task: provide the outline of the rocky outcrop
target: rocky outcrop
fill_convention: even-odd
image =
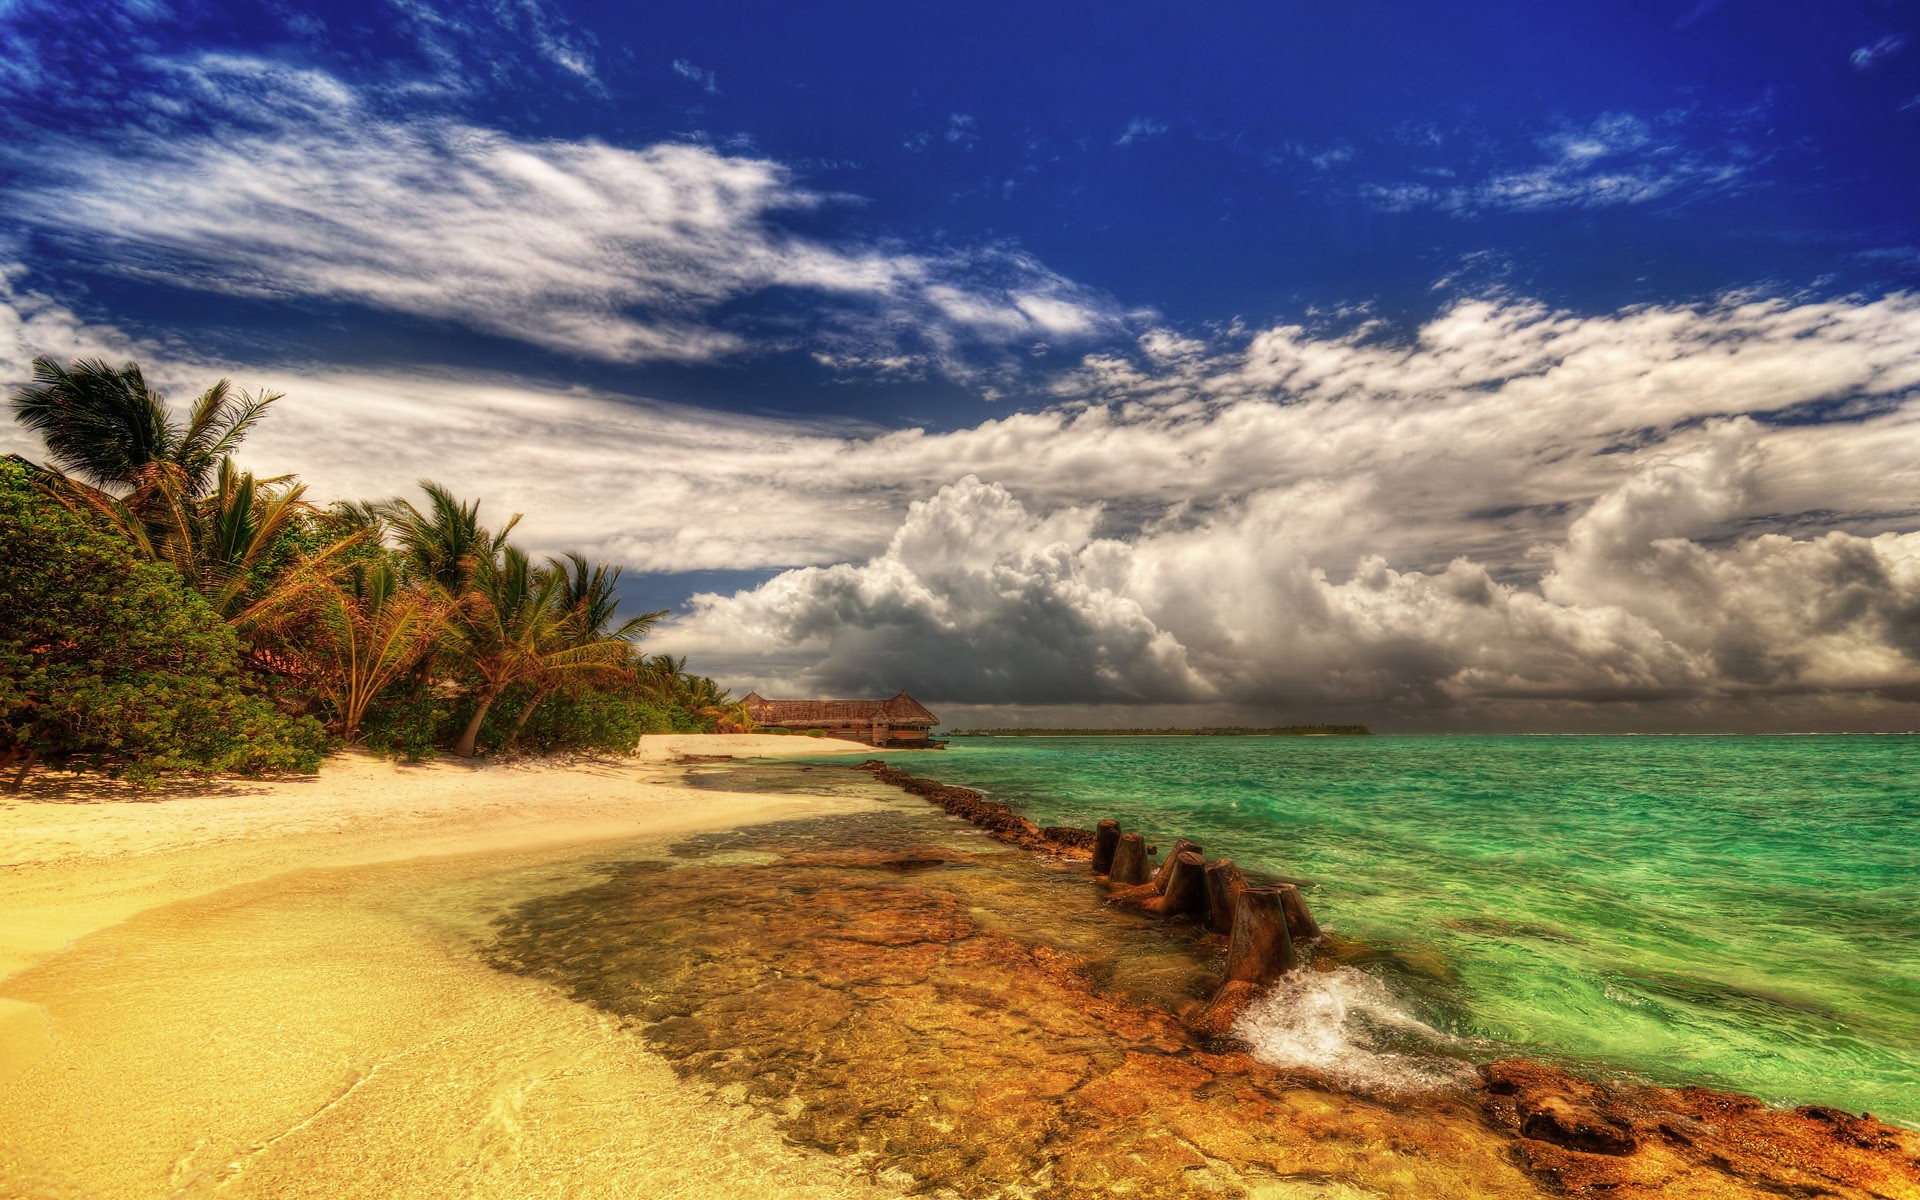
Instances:
[[[1123,1186],[1169,1196],[1213,1194],[1267,1179],[1336,1180],[1393,1197],[1574,1195],[1640,1200],[1721,1200],[1726,1197],[1829,1197],[1847,1200],[1920,1200],[1920,1135],[1827,1107],[1784,1109],[1723,1091],[1584,1079],[1544,1063],[1509,1058],[1480,1067],[1478,1086],[1394,1101],[1345,1094],[1309,1072],[1267,1069],[1221,1041],[1250,1002],[1297,962],[1294,943],[1312,941],[1322,966],[1366,961],[1387,951],[1322,932],[1292,884],[1250,885],[1228,860],[1205,865],[1197,846],[1182,840],[1150,878],[1144,842],[1112,826],[1111,906],[1189,919],[1195,947],[1219,947],[1218,934],[1229,934],[1226,980],[1184,1023],[1087,986],[1089,965],[1047,947],[994,940],[997,1002],[1052,1031],[1043,1074],[994,1086],[1003,1103],[1021,1096],[1021,1127],[1050,1131],[1025,1144],[982,1131],[1000,1180],[1046,1178],[1035,1196],[1093,1196]],[[1095,860],[1094,831],[1040,827],[974,791],[914,777],[873,759],[863,769],[974,823],[999,840],[1062,858]],[[916,954],[925,954],[953,910],[889,901],[879,926],[911,931]],[[932,852],[831,860],[897,871]],[[1444,983],[1450,972],[1402,949],[1393,960]],[[950,965],[974,961],[957,947],[938,956]],[[980,1064],[996,1062],[998,1047],[978,1045]],[[852,1129],[816,1143],[845,1147]],[[932,1158],[912,1168],[922,1179]],[[1082,1060],[1108,1034],[1114,1040]],[[975,932],[967,946],[988,944]]]
[[[1555,1066],[1510,1058],[1481,1067],[1482,1106],[1490,1125],[1515,1137],[1514,1159],[1529,1172],[1568,1194],[1643,1197],[1738,1195],[1920,1197],[1920,1137],[1870,1118],[1823,1107],[1776,1108],[1750,1097],[1704,1088],[1671,1088],[1579,1078]]]

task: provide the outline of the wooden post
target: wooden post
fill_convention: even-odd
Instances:
[[[1281,901],[1286,918],[1289,934],[1294,938],[1304,940],[1316,939],[1321,936],[1320,928],[1305,904],[1296,886],[1291,884],[1280,884]]]
[[[1171,865],[1166,890],[1158,891],[1150,884],[1122,889],[1109,896],[1109,904],[1161,916],[1191,915],[1204,919],[1207,905],[1204,857],[1196,851],[1182,851],[1170,860]]]
[[[1207,926],[1213,932],[1228,936],[1231,932],[1239,891],[1247,886],[1245,878],[1231,859],[1220,859],[1208,864],[1204,871],[1207,890],[1208,905]]]
[[[1097,876],[1110,874],[1115,854],[1121,835],[1119,823],[1112,819],[1103,819],[1097,823],[1093,848],[1092,873]]]
[[[1198,850],[1187,850],[1174,854],[1166,886],[1162,894],[1146,906],[1147,910],[1163,916],[1194,915],[1204,918],[1207,908],[1207,899],[1204,856]]]
[[[1183,838],[1177,840],[1159,869],[1153,877],[1152,881],[1155,887],[1162,892],[1166,890],[1175,862],[1183,852],[1201,852],[1202,846]]]
[[[1148,879],[1148,865],[1144,840],[1138,833],[1124,833],[1118,840],[1109,876],[1112,883],[1122,886],[1139,885]]]
[[[1295,960],[1282,899],[1282,887],[1247,887],[1240,891],[1235,909],[1227,962],[1227,977],[1211,1002],[1193,1023],[1195,1029],[1207,1036],[1224,1037],[1257,993],[1294,967]]]

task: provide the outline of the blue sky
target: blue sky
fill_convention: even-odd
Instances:
[[[1913,379],[1920,259],[1920,20],[1912,3],[1756,3],[1107,5],[1095,15],[1023,5],[631,6],[520,0],[116,4],[0,0],[0,366],[13,384],[33,353],[138,356],[183,396],[224,373],[291,394],[254,446],[263,466],[298,469],[325,496],[395,490],[426,474],[519,510],[540,550],[576,546],[627,565],[631,599],[681,613],[663,639],[745,689],[912,689],[965,715],[1356,716],[1405,727],[1844,727],[1912,724],[1915,670]]]

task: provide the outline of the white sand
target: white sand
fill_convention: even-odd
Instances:
[[[680,1084],[632,1032],[541,984],[489,969],[473,953],[490,915],[521,896],[579,881],[596,845],[862,807],[861,800],[701,791],[679,784],[678,754],[789,755],[863,752],[865,746],[822,739],[741,735],[650,739],[636,760],[522,767],[404,766],[360,756],[336,757],[316,779],[226,784],[151,800],[103,789],[61,799],[6,797],[0,801],[0,1196],[293,1195],[356,1196],[872,1195],[853,1164],[787,1148],[767,1121]]]

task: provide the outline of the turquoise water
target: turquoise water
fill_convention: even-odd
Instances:
[[[894,755],[895,766],[992,793],[1044,824],[1090,825],[1108,815],[1163,841],[1186,835],[1246,866],[1308,881],[1311,905],[1329,929],[1396,952],[1363,968],[1396,1005],[1479,1058],[1515,1049],[1587,1069],[1630,1073],[1662,1083],[1724,1086],[1777,1102],[1821,1103],[1920,1124],[1920,737],[1386,737],[1363,738],[959,739],[943,755]],[[1333,1002],[1333,1020],[1353,1016],[1366,1006]]]

